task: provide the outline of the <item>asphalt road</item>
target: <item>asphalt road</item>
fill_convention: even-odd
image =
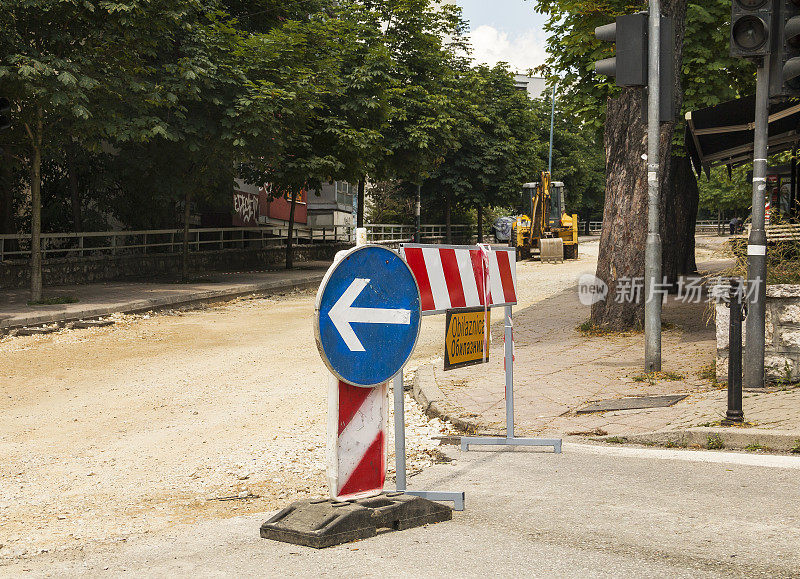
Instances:
[[[529,449],[501,450],[485,447],[466,453],[447,447],[455,462],[432,467],[410,481],[410,488],[466,491],[467,510],[455,514],[452,521],[406,531],[388,532],[372,539],[319,551],[260,539],[258,530],[267,513],[172,527],[170,531],[136,537],[117,544],[86,548],[80,553],[47,554],[0,569],[0,574],[119,576],[396,576],[689,577],[800,577],[800,457],[567,444],[561,456]]]

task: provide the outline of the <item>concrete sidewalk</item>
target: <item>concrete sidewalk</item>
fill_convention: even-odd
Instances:
[[[754,445],[787,451],[800,439],[800,389],[773,388],[744,394],[744,417],[754,428],[706,428],[719,426],[727,407],[727,388],[714,382],[715,335],[707,304],[685,304],[672,300],[664,306],[664,320],[670,326],[663,334],[663,368],[672,378],[649,379],[643,375],[644,357],[642,333],[589,337],[578,332],[578,326],[589,318],[589,308],[580,304],[576,287],[515,313],[515,422],[518,436],[528,435],[637,437],[638,442],[673,445],[703,446],[709,436],[719,436],[726,447],[741,448]],[[465,431],[505,434],[505,416],[502,323],[492,325],[493,342],[489,363],[445,372],[440,361],[420,368],[415,377],[414,395],[429,414],[441,416]],[[585,413],[579,413],[593,401],[684,393],[688,397],[669,407]]]
[[[47,287],[44,291],[44,298],[67,297],[78,299],[76,303],[32,306],[28,305],[29,294],[27,289],[4,290],[0,297],[0,332],[22,327],[65,322],[99,317],[115,313],[128,313],[208,301],[229,299],[238,296],[256,293],[271,293],[301,288],[311,288],[319,285],[330,263],[318,261],[299,264],[294,270],[283,270],[252,272],[214,273],[189,283],[149,282],[116,282],[69,286]]]

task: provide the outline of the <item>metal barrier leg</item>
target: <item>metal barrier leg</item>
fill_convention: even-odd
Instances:
[[[512,306],[505,306],[505,372],[506,382],[505,387],[506,409],[506,425],[507,432],[505,438],[493,437],[462,437],[460,447],[462,451],[468,451],[471,445],[522,446],[552,446],[555,454],[561,453],[562,447],[562,439],[530,438],[518,438],[514,436],[514,407],[513,384],[513,329]]]
[[[504,349],[505,361],[504,359],[505,380],[506,418],[507,432],[506,436],[509,440],[514,438],[514,407],[513,384],[513,358],[514,354],[513,345],[513,326],[512,311],[510,306],[505,306],[505,313],[504,336]]]
[[[396,486],[397,491],[406,491],[406,461],[405,438],[404,415],[404,394],[403,373],[402,369],[394,379],[393,385],[394,407],[395,435]]]
[[[403,369],[395,377],[393,382],[395,439],[396,485],[397,491],[435,501],[453,502],[455,511],[464,511],[465,492],[419,491],[407,491],[406,469],[404,402]]]

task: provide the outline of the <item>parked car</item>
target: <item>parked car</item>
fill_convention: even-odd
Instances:
[[[498,242],[508,242],[510,238],[511,234],[512,225],[515,219],[511,217],[500,217],[494,222],[493,227],[495,239]]]

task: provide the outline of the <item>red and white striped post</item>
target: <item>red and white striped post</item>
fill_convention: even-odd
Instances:
[[[387,383],[370,388],[351,385],[331,375],[329,385],[328,431],[328,476],[331,497],[336,500],[348,500],[375,496],[381,493],[385,483],[387,466]]]

